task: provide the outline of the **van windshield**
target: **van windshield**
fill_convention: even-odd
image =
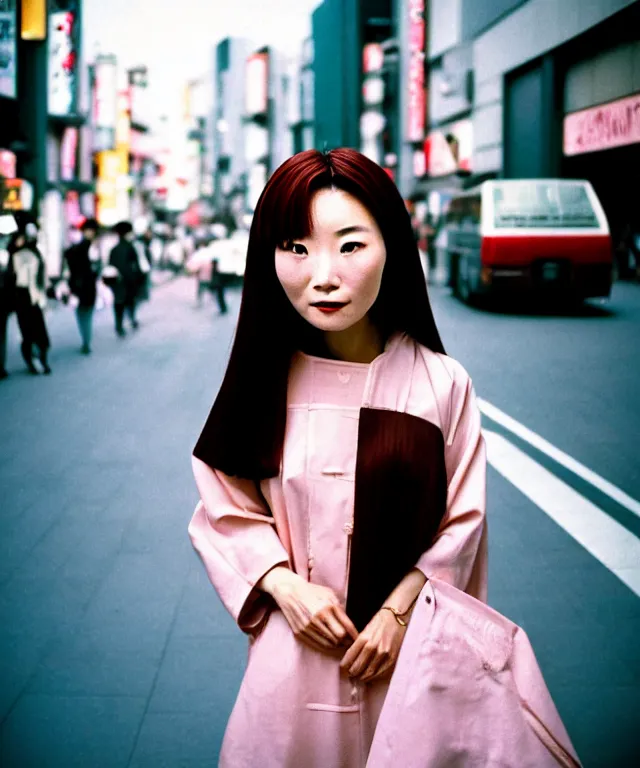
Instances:
[[[584,184],[552,181],[527,181],[503,184],[496,186],[493,191],[494,209],[494,227],[499,228],[596,228],[600,225]]]

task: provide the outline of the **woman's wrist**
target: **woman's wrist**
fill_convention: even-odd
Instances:
[[[277,565],[266,573],[256,584],[256,588],[274,597],[274,593],[283,586],[291,584],[299,576],[286,566],[282,565]]]
[[[428,578],[418,569],[412,569],[404,578],[389,596],[383,605],[383,608],[388,610],[395,615],[400,617],[407,621],[410,617],[418,597]]]

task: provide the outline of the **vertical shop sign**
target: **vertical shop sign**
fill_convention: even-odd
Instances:
[[[267,51],[261,51],[253,54],[247,59],[246,68],[245,97],[245,108],[247,116],[263,115],[267,113],[268,103],[269,55]]]
[[[408,93],[407,140],[411,142],[422,141],[424,137],[426,112],[424,66],[425,52],[425,21],[424,16],[425,4],[424,0],[409,0],[408,8],[409,16],[409,27],[408,44],[409,56],[408,79]]]
[[[17,94],[16,87],[16,61],[17,57],[16,36],[16,0],[0,0],[0,96],[11,98],[16,98]]]
[[[78,139],[79,133],[77,127],[65,127],[61,142],[60,151],[60,177],[62,181],[69,181],[75,178],[77,162],[77,157]]]
[[[48,110],[50,115],[63,116],[72,114],[76,111],[77,75],[77,44],[76,17],[74,13],[65,11],[52,13],[49,17],[49,54],[48,77]]]
[[[115,133],[117,114],[117,63],[114,55],[103,55],[98,57],[94,66],[93,101],[94,151],[110,150],[115,148]]]

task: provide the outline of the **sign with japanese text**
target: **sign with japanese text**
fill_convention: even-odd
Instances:
[[[76,107],[77,52],[76,35],[76,17],[74,13],[68,12],[56,12],[49,15],[49,37],[48,46],[49,54],[48,77],[48,110],[50,115],[63,116],[74,114]]]
[[[567,115],[564,120],[564,154],[570,156],[638,143],[640,143],[640,93],[636,95]]]
[[[425,50],[425,21],[424,16],[425,4],[424,0],[409,0],[408,8],[409,16],[408,41],[409,60],[408,71],[408,108],[406,137],[408,141],[415,142],[422,141],[424,137],[426,118],[426,103],[424,70]]]

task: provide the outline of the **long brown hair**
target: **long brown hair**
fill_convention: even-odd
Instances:
[[[433,316],[417,248],[405,204],[394,183],[378,165],[353,149],[342,148],[323,152],[309,150],[293,156],[277,169],[268,182],[256,206],[249,238],[243,292],[237,327],[229,361],[220,390],[194,450],[195,456],[225,474],[258,480],[279,474],[285,432],[287,381],[292,356],[298,349],[313,353],[323,348],[323,333],[312,326],[293,308],[278,279],[275,268],[275,248],[285,241],[307,237],[312,232],[311,205],[313,196],[321,189],[336,188],[351,194],[365,206],[377,222],[384,240],[387,255],[379,295],[370,312],[370,317],[385,339],[395,332],[402,332],[433,351],[445,353]]]

